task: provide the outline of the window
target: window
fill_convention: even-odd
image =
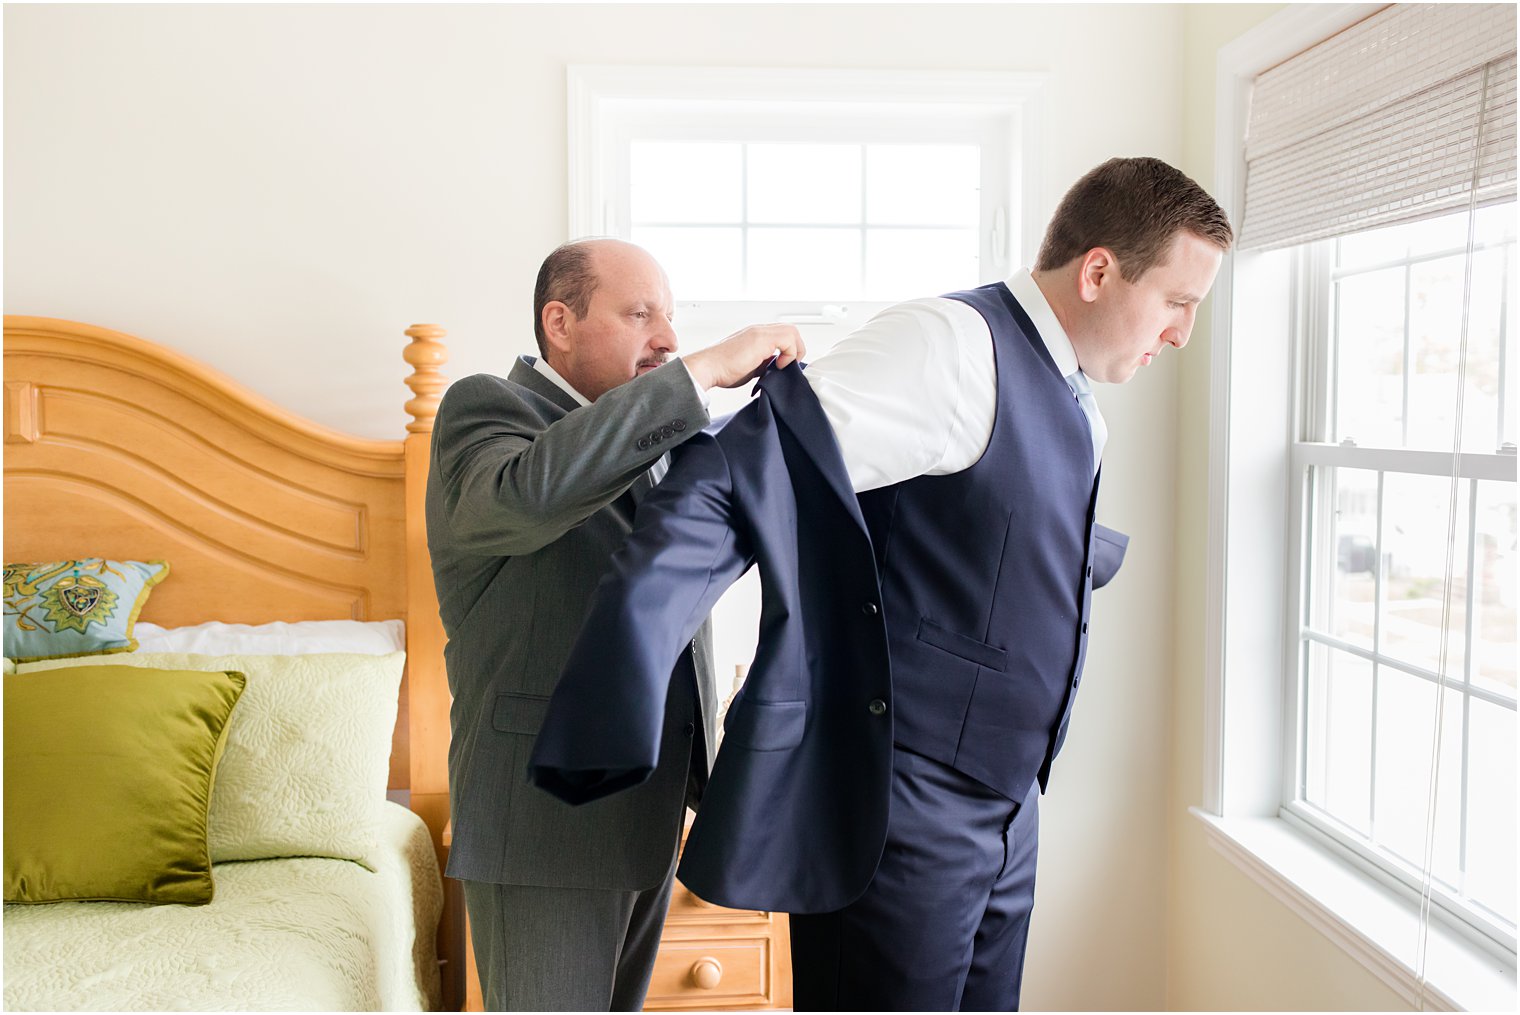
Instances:
[[[1204,771],[1200,817],[1211,844],[1415,1007],[1515,1008],[1515,275],[1515,8],[1511,5],[1291,5],[1220,51],[1214,185],[1240,235],[1213,292]]]
[[[1045,213],[1033,154],[1042,144],[1044,74],[596,67],[570,68],[571,235],[615,235],[642,244],[665,266],[672,280],[682,344],[698,348],[756,320],[788,320],[801,326],[815,356],[888,304],[1001,280],[1035,254]]]
[[[1284,804],[1290,813],[1421,889],[1427,858],[1427,806],[1439,705],[1441,728],[1431,860],[1434,898],[1513,946],[1515,925],[1516,511],[1514,451],[1515,204],[1507,203],[1478,211],[1469,280],[1466,212],[1349,235],[1299,248],[1299,363],[1304,382],[1291,467],[1301,533],[1289,542],[1302,575],[1295,583],[1302,622],[1292,645],[1296,735]],[[1457,427],[1459,373],[1462,451],[1453,481],[1452,449]]]
[[[711,300],[890,301],[963,288],[980,277],[983,252],[993,261],[992,230],[980,236],[983,146],[974,140],[882,143],[825,141],[680,141],[640,139],[629,144],[628,238],[652,251],[690,298]],[[843,125],[827,133],[832,139],[852,133]],[[1007,215],[1000,204],[991,215]]]

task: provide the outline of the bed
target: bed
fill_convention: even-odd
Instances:
[[[204,906],[82,901],[6,906],[3,926],[6,1009],[403,1010],[457,1003],[462,974],[455,914],[445,916],[440,863],[448,814],[446,772],[449,700],[422,513],[432,419],[442,391],[443,330],[426,324],[407,329],[408,433],[395,441],[355,439],[302,420],[179,353],[132,336],[66,320],[5,317],[5,561],[98,559],[170,562],[170,571],[146,599],[138,622],[173,630],[209,621],[241,625],[327,621],[404,621],[404,653],[372,658],[393,668],[394,705],[385,699],[378,760],[386,799],[365,802],[364,846],[350,855],[265,856],[250,848],[211,865],[215,896]],[[258,667],[276,665],[287,688],[308,663],[277,656],[246,656],[248,688],[228,719],[230,729],[250,707]],[[133,652],[21,666],[22,672],[97,661],[134,665]],[[210,803],[214,819],[235,738],[229,733]],[[175,656],[184,669],[233,668],[225,658]],[[282,788],[255,787],[245,809],[256,814],[258,793]],[[335,666],[354,655],[309,656]]]

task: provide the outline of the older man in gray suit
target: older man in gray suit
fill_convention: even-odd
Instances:
[[[486,1005],[491,1010],[637,1010],[642,1007],[668,904],[685,804],[696,802],[713,756],[715,693],[706,624],[676,665],[657,770],[643,786],[576,809],[528,784],[526,768],[546,707],[602,572],[628,532],[637,502],[658,478],[664,453],[707,426],[706,389],[744,383],[776,351],[781,366],[804,354],[796,329],[781,324],[748,328],[707,349],[677,360],[670,285],[657,263],[640,248],[611,239],[566,244],[544,260],[534,293],[535,331],[540,358],[521,356],[506,379],[479,374],[454,383],[442,401],[435,424],[426,511],[428,538],[447,646],[447,670],[453,696],[449,766],[453,840],[447,874],[462,880]]]

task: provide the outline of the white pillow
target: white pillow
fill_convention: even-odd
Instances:
[[[374,869],[371,853],[379,840],[404,652],[380,656],[353,653],[292,656],[250,655],[217,656],[135,652],[75,659],[44,660],[19,665],[20,673],[82,665],[115,665],[169,669],[232,670],[246,674],[246,687],[229,721],[225,749],[215,776],[207,834],[213,862],[314,855],[354,860]]]
[[[405,624],[400,620],[368,622],[336,620],[332,621],[276,622],[259,625],[230,624],[211,622],[169,629],[140,621],[133,630],[141,652],[168,652],[213,655],[233,654],[296,655],[323,653],[352,653],[385,654],[405,650]]]

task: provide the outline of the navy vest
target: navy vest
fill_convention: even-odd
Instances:
[[[996,360],[997,408],[989,444],[977,464],[949,476],[924,476],[858,495],[877,558],[892,667],[895,742],[953,767],[1018,802],[1037,777],[1044,789],[1052,760],[1062,743],[1085,654],[1090,601],[1093,518],[1097,492],[1089,423],[1029,318],[1003,282],[947,296],[975,308],[990,326]]]

